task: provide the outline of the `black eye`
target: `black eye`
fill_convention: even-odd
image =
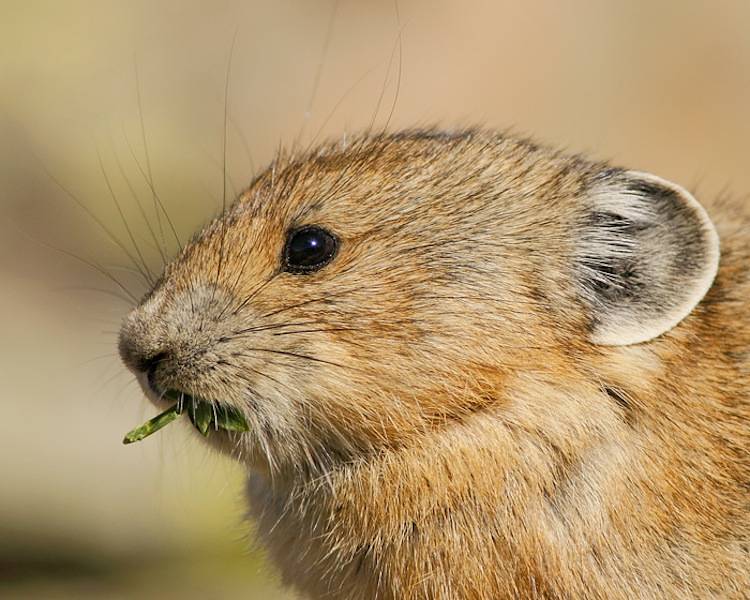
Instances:
[[[332,234],[318,226],[307,226],[291,231],[288,235],[283,255],[285,269],[290,272],[297,273],[308,273],[320,269],[331,261],[336,253],[338,244],[337,240]]]

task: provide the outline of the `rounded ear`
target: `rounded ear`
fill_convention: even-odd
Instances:
[[[715,229],[704,209],[688,191],[677,185],[650,174],[631,171],[610,171],[603,175],[589,190],[586,209],[578,236],[575,263],[577,281],[581,296],[591,311],[591,342],[604,345],[627,345],[648,341],[670,330],[689,314],[709,290],[717,273],[719,260],[719,240]]]

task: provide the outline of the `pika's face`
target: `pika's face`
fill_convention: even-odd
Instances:
[[[502,405],[506,380],[561,360],[561,355],[591,352],[595,345],[639,342],[663,333],[688,313],[713,280],[717,250],[706,215],[681,188],[493,135],[421,133],[359,139],[347,146],[332,145],[300,158],[282,159],[260,176],[226,213],[212,223],[168,266],[158,284],[124,322],[120,338],[120,354],[156,403],[168,389],[240,409],[251,427],[248,433],[217,432],[212,438],[225,449],[279,467],[294,465],[315,469],[325,463],[408,442],[413,437],[464,418],[473,411]],[[654,260],[653,250],[666,243],[675,256]],[[665,237],[666,224],[683,232]]]

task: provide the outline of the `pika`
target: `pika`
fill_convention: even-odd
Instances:
[[[747,320],[750,297],[750,215],[728,199],[702,207],[686,189],[658,177],[559,152],[512,136],[479,130],[448,132],[428,130],[370,135],[324,145],[314,151],[281,156],[169,264],[153,289],[123,321],[119,342],[121,356],[157,405],[174,392],[242,412],[250,431],[214,431],[206,440],[247,467],[249,506],[261,540],[286,583],[309,598],[355,599],[656,598],[750,598],[750,327]]]

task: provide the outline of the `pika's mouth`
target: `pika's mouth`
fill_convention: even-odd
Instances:
[[[161,429],[185,413],[198,431],[203,435],[207,437],[212,430],[217,431],[221,430],[236,432],[244,432],[249,431],[249,427],[244,417],[238,409],[219,402],[206,400],[175,390],[168,390],[163,397],[174,402],[172,406],[155,417],[127,433],[123,440],[124,445],[142,440]]]

